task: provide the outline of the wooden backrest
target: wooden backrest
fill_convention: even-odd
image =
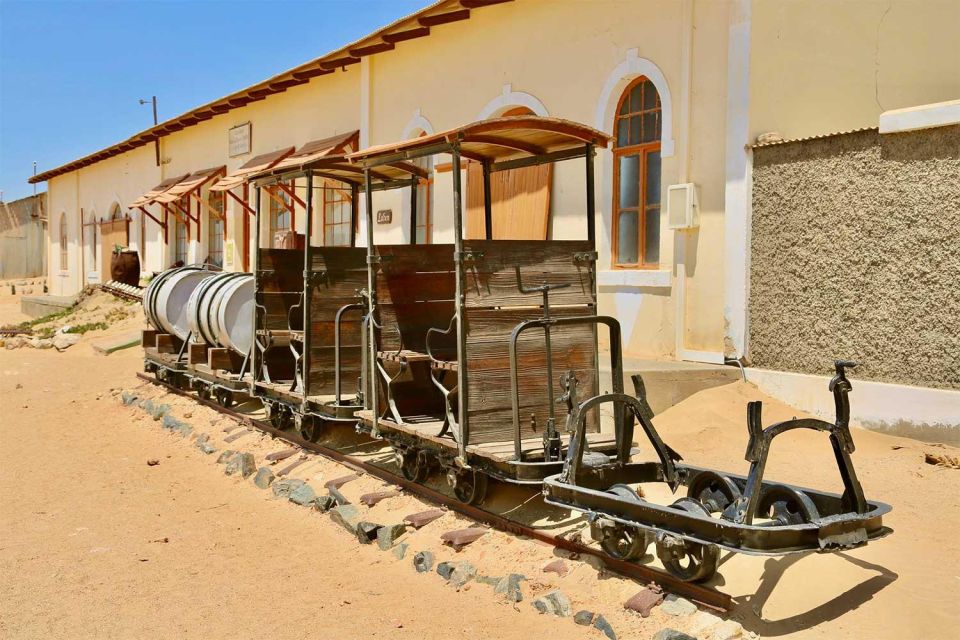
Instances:
[[[302,330],[302,315],[288,319],[289,309],[299,303],[303,290],[303,252],[291,249],[262,249],[258,250],[258,265],[259,289],[257,293],[257,303],[265,308],[257,308],[257,329],[282,330]]]
[[[311,360],[308,395],[328,395],[335,393],[335,367],[336,363],[335,342],[336,315],[342,307],[362,301],[357,292],[367,287],[366,249],[353,247],[311,247],[311,272],[316,274],[311,298],[310,321],[310,338]],[[362,316],[367,312],[361,308],[347,311],[342,315],[340,331],[341,347],[340,355],[341,389],[344,394],[352,394],[356,387],[356,382],[360,375],[362,354],[361,331]]]
[[[465,252],[473,256],[466,265],[465,308],[467,391],[470,444],[513,440],[514,434],[510,380],[509,340],[514,329],[520,322],[543,317],[542,292],[522,293],[519,284],[528,289],[545,284],[565,284],[569,286],[549,292],[552,317],[596,315],[593,278],[595,273],[588,241],[465,241]],[[521,438],[541,437],[549,415],[548,384],[552,386],[555,399],[561,397],[560,376],[571,369],[579,379],[578,392],[581,399],[597,394],[595,327],[590,324],[551,328],[552,380],[547,379],[545,334],[542,329],[530,329],[519,335],[517,353]],[[554,405],[557,424],[562,430],[565,417],[565,406]],[[599,430],[599,423],[594,415],[588,418],[588,430]]]

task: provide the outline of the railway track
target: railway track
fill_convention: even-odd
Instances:
[[[365,473],[397,486],[428,501],[445,507],[471,519],[502,531],[535,539],[572,553],[600,557],[608,569],[623,576],[643,582],[658,584],[667,591],[681,595],[706,607],[723,612],[729,612],[733,604],[731,596],[699,584],[682,581],[667,573],[654,568],[612,558],[601,551],[584,544],[553,535],[475,506],[463,503],[429,487],[409,481],[400,475],[321,444],[309,442],[290,432],[278,430],[270,424],[250,417],[145,374],[137,372],[137,378],[209,407],[247,426],[252,427],[299,448],[337,462],[354,470]]]

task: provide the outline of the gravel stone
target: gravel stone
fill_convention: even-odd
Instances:
[[[289,501],[290,501],[301,506],[306,506],[312,503],[316,498],[316,494],[312,487],[308,484],[304,483],[291,490],[288,496]]]
[[[413,565],[418,572],[423,573],[429,572],[432,568],[434,563],[434,554],[429,551],[420,551],[413,558]]]
[[[289,498],[291,492],[300,486],[304,484],[303,480],[291,478],[275,481],[271,487],[275,497],[284,498]]]
[[[76,344],[80,341],[82,336],[80,334],[70,333],[71,334],[64,333],[62,334],[58,333],[52,340],[52,346],[56,348],[59,351],[63,351]],[[41,346],[40,348],[45,348]]]
[[[406,533],[406,524],[399,524],[387,525],[380,528],[377,533],[377,544],[381,550],[388,550],[397,543],[397,539]]]
[[[617,640],[617,637],[612,627],[606,619],[602,615],[598,615],[594,621],[593,626],[602,633],[610,640]]]
[[[532,606],[537,609],[540,613],[547,613],[563,617],[567,617],[573,614],[570,602],[566,595],[559,590],[553,590],[536,599],[532,602]]]
[[[239,453],[232,458],[226,465],[225,472],[228,475],[239,475],[245,479],[252,475],[256,470],[256,464],[253,454],[249,453]]]
[[[574,614],[574,622],[579,625],[588,626],[592,625],[595,615],[592,611],[585,610],[581,610]]]
[[[208,441],[204,441],[197,445],[200,450],[205,454],[209,455],[215,453],[217,450],[215,446]]]
[[[711,640],[737,640],[743,637],[743,629],[741,624],[732,620],[727,620],[712,628],[710,636]]]
[[[508,601],[515,602],[519,602],[523,600],[523,596],[520,583],[527,578],[521,574],[511,573],[499,581],[495,588],[495,593],[504,595]]]
[[[700,611],[692,617],[690,629],[691,633],[698,636],[704,631],[721,623],[723,620],[719,617],[706,611]]]
[[[407,549],[410,546],[406,543],[400,543],[392,548],[392,553],[396,559],[401,560],[405,557]]]
[[[217,464],[223,464],[227,463],[230,459],[236,452],[232,450],[224,450],[218,457],[216,461]]]
[[[336,502],[332,497],[327,495],[328,496],[319,496],[315,499],[314,504],[314,508],[322,513],[326,513],[328,511],[333,507],[336,506]]]
[[[652,640],[697,640],[697,638],[695,637],[671,628],[667,628],[659,631],[653,636]]]
[[[477,571],[475,566],[468,562],[461,562],[456,564],[452,573],[448,581],[459,590],[469,582],[475,578]]]
[[[492,576],[478,575],[474,578],[477,583],[491,586],[496,587],[503,578],[500,576]]]
[[[124,391],[121,395],[122,402],[125,406],[129,406],[136,402],[138,398],[136,394],[129,392]]]
[[[660,608],[665,613],[672,616],[684,617],[692,615],[698,611],[697,606],[688,600],[670,593],[665,598]]]
[[[445,580],[449,581],[450,580],[455,568],[453,562],[442,562],[437,565],[436,572]]]
[[[345,528],[351,534],[356,535],[357,531],[357,527],[360,521],[360,510],[354,505],[338,505],[329,511],[332,520]]]
[[[360,521],[357,526],[357,539],[362,544],[370,544],[377,538],[379,530],[382,528],[382,525],[367,521]]]
[[[269,488],[274,481],[275,477],[271,469],[267,467],[261,467],[257,472],[254,478],[254,483],[258,488],[265,489]]]

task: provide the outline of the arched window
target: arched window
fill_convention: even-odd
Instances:
[[[59,231],[60,271],[68,271],[68,251],[67,228],[66,213],[61,213],[59,220]]]
[[[208,262],[218,267],[223,267],[223,240],[224,233],[223,220],[225,213],[225,192],[215,191],[208,192],[208,204],[210,212],[208,216]]]
[[[613,211],[613,261],[615,267],[656,267],[659,262],[660,228],[661,134],[662,125],[660,97],[653,83],[642,75],[629,84],[621,96],[615,120]]]

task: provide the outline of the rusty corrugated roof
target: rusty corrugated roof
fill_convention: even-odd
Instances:
[[[820,139],[869,131],[879,131],[878,127],[872,126],[843,131],[832,132],[791,139],[785,139],[762,143],[755,143],[748,146],[754,149],[759,148]]]

